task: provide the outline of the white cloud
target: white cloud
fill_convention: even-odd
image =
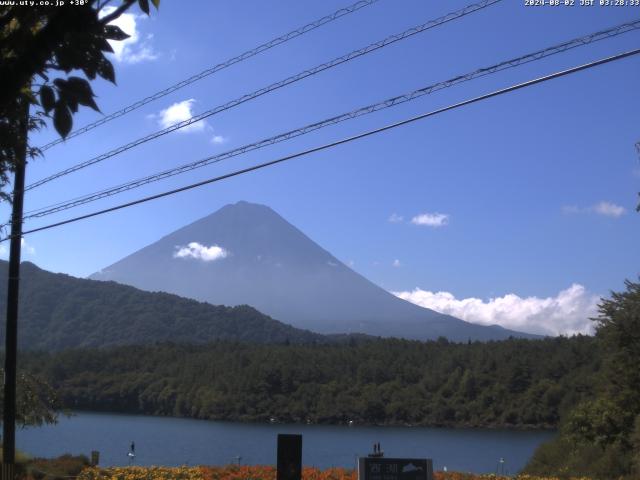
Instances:
[[[194,105],[197,101],[193,98],[174,103],[157,113],[147,115],[146,118],[157,122],[160,127],[164,129],[179,123],[187,121],[194,117]],[[206,131],[211,134],[214,130],[205,119],[192,123],[177,129],[179,133],[200,132]],[[212,144],[220,145],[225,143],[230,139],[217,133],[212,135],[210,140]]]
[[[36,254],[36,249],[23,238],[21,240],[21,251],[22,255],[26,255],[33,256]],[[9,244],[0,244],[0,257],[6,258],[9,253]]]
[[[606,201],[602,201],[592,206],[586,207],[579,207],[575,205],[567,205],[562,207],[562,212],[566,214],[578,214],[582,213],[591,214],[595,214],[617,218],[625,214],[626,210],[625,208],[612,202]]]
[[[416,225],[427,226],[436,228],[444,226],[449,223],[449,215],[440,213],[423,213],[412,218],[411,223]]]
[[[401,266],[401,262],[398,260],[400,259],[396,259],[392,262],[392,266],[395,267],[399,267]]]
[[[180,122],[191,119],[193,117],[193,113],[192,109],[195,99],[190,99],[175,103],[160,111],[157,116],[159,125],[163,128],[166,128]],[[202,131],[207,127],[206,122],[202,120],[181,128],[176,131],[186,133],[188,132]],[[155,116],[151,116],[151,118],[155,118]]]
[[[593,209],[595,213],[616,218],[624,214],[627,211],[624,207],[617,205],[611,202],[603,201],[594,206]]]
[[[24,238],[22,238],[21,241],[21,250],[28,255],[32,256],[36,254],[36,250],[35,249],[32,245],[28,244]]]
[[[152,33],[148,35],[141,41],[140,34],[137,27],[138,20],[146,19],[146,16],[132,13],[123,13],[116,19],[109,23],[118,27],[130,37],[121,41],[108,41],[114,51],[113,56],[117,62],[132,64],[139,63],[143,61],[149,61],[157,59],[159,55],[154,51],[151,44],[153,37]],[[117,7],[107,6],[101,10],[100,17],[106,16],[114,11]]]
[[[514,294],[508,294],[502,297],[491,298],[487,301],[477,298],[456,299],[454,295],[448,292],[434,292],[418,289],[402,292],[393,292],[396,296],[421,306],[471,322],[485,325],[497,324],[507,328],[526,332],[550,335],[585,333],[592,333],[592,322],[588,319],[597,316],[597,307],[600,297],[590,293],[582,285],[574,284],[568,288],[559,292],[556,296],[547,298],[531,297],[523,298]]]
[[[222,144],[227,142],[228,140],[227,138],[220,135],[214,135],[211,140],[211,143],[216,144]]]
[[[389,222],[394,223],[399,223],[403,221],[404,219],[404,217],[395,213],[393,213],[388,219]]]
[[[173,255],[174,258],[193,258],[207,262],[214,261],[228,257],[229,252],[223,248],[215,244],[209,247],[203,245],[197,242],[192,242],[185,246],[176,246],[177,251]]]

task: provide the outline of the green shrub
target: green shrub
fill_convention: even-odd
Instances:
[[[66,454],[59,457],[51,459],[41,458],[35,458],[28,462],[26,466],[27,475],[35,480],[67,480],[67,477],[76,476],[84,469],[90,465],[89,459],[85,455],[73,456],[70,454]]]

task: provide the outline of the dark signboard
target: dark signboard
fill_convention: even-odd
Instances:
[[[402,458],[372,457],[360,457],[358,465],[358,480],[433,480],[433,467],[431,459],[412,459]]]
[[[302,464],[302,435],[292,434],[278,434],[277,441],[277,480],[301,480]]]

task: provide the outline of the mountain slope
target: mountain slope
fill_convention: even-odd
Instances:
[[[393,336],[424,340],[444,336],[454,341],[503,339],[512,336],[529,336],[495,326],[491,327],[476,325],[414,305],[394,296],[347,267],[268,207],[239,201],[178,230],[91,276],[95,280],[111,280],[151,291],[164,291],[216,304],[235,305],[248,304],[288,324],[322,333],[341,333],[358,332],[380,336]]]
[[[19,347],[29,349],[59,350],[64,348],[95,347],[134,344],[152,344],[157,342],[204,343],[216,340],[242,341],[260,343],[282,343],[288,341],[294,343],[324,343],[329,341],[320,335],[297,329],[272,319],[248,306],[228,307],[211,305],[165,293],[152,293],[112,282],[98,282],[45,271],[25,261],[22,265],[20,294]],[[0,292],[6,292],[8,263],[0,260]],[[0,319],[3,325],[6,308],[6,295],[0,295]],[[0,331],[0,340],[4,342],[4,327]]]

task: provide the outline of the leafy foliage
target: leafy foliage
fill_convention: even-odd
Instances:
[[[55,423],[57,418],[56,410],[60,408],[57,395],[53,388],[39,377],[27,372],[18,372],[16,394],[16,422],[22,425],[41,425],[45,423]],[[4,391],[0,388],[0,417],[2,416],[4,401]],[[4,376],[4,370],[0,368],[0,374]]]
[[[533,475],[548,476],[563,480],[581,476],[597,479],[621,479],[629,467],[628,461],[616,445],[610,445],[606,447],[600,447],[593,444],[584,443],[576,445],[563,436],[559,436],[553,440],[544,444],[539,447],[525,469],[528,474]]]
[[[55,458],[35,458],[28,461],[25,469],[28,479],[39,480],[65,480],[77,477],[81,472],[89,467],[90,463],[88,458],[84,455],[74,456],[66,454]]]
[[[499,342],[459,344],[444,341],[422,342],[391,339],[351,341],[345,344],[307,345],[263,345],[220,342],[202,346],[165,344],[142,347],[131,346],[97,350],[76,350],[53,353],[30,353],[21,359],[22,365],[45,378],[57,389],[63,405],[69,408],[180,416],[208,419],[247,421],[267,421],[272,417],[285,422],[396,424],[451,426],[555,427],[564,413],[593,393],[593,385],[600,363],[595,338],[579,336],[541,340],[513,339]],[[522,370],[529,372],[525,383],[513,382]]]
[[[109,24],[133,5],[136,0],[124,0],[121,5],[107,15],[100,17],[100,12],[105,2],[97,0],[86,0],[80,5],[64,8],[48,5],[22,5],[0,6],[0,77],[2,81],[0,92],[0,188],[8,182],[8,174],[21,158],[21,152],[26,141],[25,133],[42,128],[45,124],[44,118],[52,117],[54,128],[63,137],[67,136],[73,125],[73,114],[77,112],[80,105],[99,111],[89,80],[99,77],[115,83],[114,67],[104,54],[114,51],[107,40],[123,40],[129,36],[117,27]],[[138,6],[149,15],[148,0],[138,0]],[[40,152],[35,148],[28,148],[28,155],[33,158]],[[81,71],[86,78],[68,75],[74,71]],[[30,106],[36,107],[34,112],[26,119]],[[158,8],[159,0],[151,2]]]
[[[603,300],[600,306],[600,315],[596,320],[596,335],[603,357],[602,374],[599,378],[595,397],[580,403],[563,420],[560,436],[551,443],[543,446],[536,452],[527,469],[530,473],[566,475],[570,472],[574,474],[589,473],[599,478],[617,478],[625,476],[637,479],[640,473],[640,392],[640,284],[626,281],[626,291],[612,294],[611,298]]]

